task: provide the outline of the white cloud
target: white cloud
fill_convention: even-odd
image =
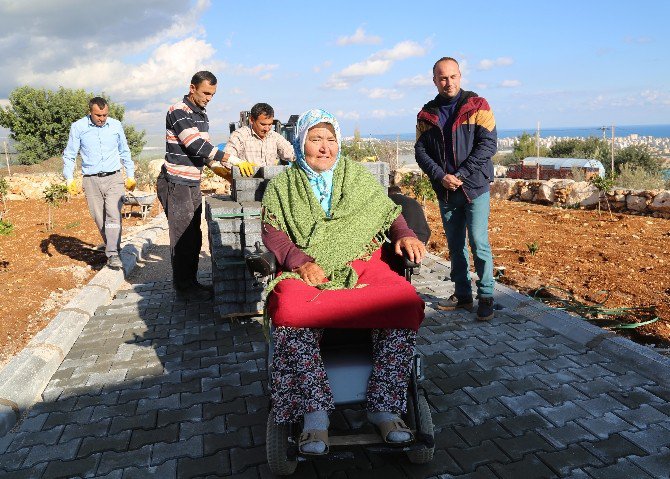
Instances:
[[[372,35],[367,35],[362,27],[359,27],[352,36],[343,36],[339,37],[336,41],[337,45],[343,46],[357,44],[377,44],[381,43],[381,37]]]
[[[521,85],[521,82],[518,80],[505,80],[500,83],[500,87],[507,88],[513,88],[517,87]]]
[[[480,61],[477,67],[478,70],[489,70],[495,67],[499,67],[512,65],[514,61],[509,57],[500,57],[494,60],[488,59],[484,59]]]
[[[356,111],[348,111],[338,110],[335,112],[335,116],[339,119],[344,120],[356,120],[360,119],[360,114]]]
[[[378,88],[368,89],[365,88],[358,90],[362,93],[371,99],[386,99],[395,100],[400,99],[404,97],[404,93],[396,89],[390,89]]]
[[[369,59],[362,62],[352,64],[340,71],[339,75],[343,77],[360,77],[374,75],[380,75],[386,72],[391,67],[392,63],[390,60],[376,59]]]
[[[40,73],[32,71],[25,71],[17,78],[18,82],[42,85],[55,88],[60,85],[66,85],[70,88],[81,88],[96,92],[104,91],[112,96],[113,100],[122,102],[141,99],[149,100],[161,97],[177,88],[186,92],[190,78],[194,72],[202,69],[223,70],[223,64],[213,61],[214,48],[203,40],[190,37],[177,42],[159,45],[145,62],[138,65],[128,65],[119,60],[98,59],[94,62],[77,61],[74,65],[57,71]],[[89,72],[97,72],[93,77]]]
[[[346,89],[350,87],[351,83],[359,81],[368,76],[381,75],[385,73],[390,69],[394,62],[417,56],[422,56],[426,54],[427,48],[420,45],[413,41],[404,41],[397,44],[392,49],[382,50],[372,55],[363,61],[351,64],[332,76],[322,87],[326,89]]]
[[[433,86],[432,76],[427,75],[418,74],[412,77],[402,79],[397,82],[397,86],[416,88],[427,86]]]

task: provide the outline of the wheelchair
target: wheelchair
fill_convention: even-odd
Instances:
[[[267,420],[266,439],[266,452],[269,469],[274,475],[289,475],[294,473],[299,462],[319,457],[326,458],[335,457],[355,447],[361,447],[374,453],[405,453],[410,463],[423,464],[432,461],[434,453],[434,437],[432,417],[425,390],[418,385],[422,377],[420,355],[415,352],[412,362],[407,398],[407,411],[402,417],[415,436],[411,443],[396,444],[386,443],[378,433],[369,429],[350,430],[346,435],[329,431],[330,451],[326,456],[302,455],[297,443],[302,429],[300,423],[286,424],[274,424],[272,409]],[[336,411],[365,405],[367,385],[372,371],[372,343],[367,329],[325,329],[320,345],[321,354],[333,395]],[[265,281],[273,279],[277,272],[276,259],[271,252],[261,250],[260,244],[256,242],[256,252],[246,256],[247,267],[258,280]],[[418,273],[421,264],[411,262],[408,258],[392,257],[393,252],[386,251],[386,257],[395,259],[389,263],[394,270],[411,282],[412,275]],[[271,373],[273,348],[271,342],[268,346],[267,363],[268,377]]]

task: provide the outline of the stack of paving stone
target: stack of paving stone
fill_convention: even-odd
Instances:
[[[253,177],[241,177],[238,169],[234,169],[230,196],[216,195],[205,198],[205,212],[208,228],[210,251],[212,262],[212,274],[215,308],[222,317],[232,317],[256,315],[261,314],[265,298],[264,287],[247,270],[244,259],[246,254],[254,252],[256,243],[262,244],[261,235],[261,200],[269,180],[283,171],[287,167],[279,165],[256,168]],[[386,189],[389,185],[389,164],[381,162],[362,163]]]

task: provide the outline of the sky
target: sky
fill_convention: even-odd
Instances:
[[[400,134],[413,133],[417,111],[436,94],[431,69],[438,57],[453,56],[461,62],[462,87],[488,99],[500,129],[535,128],[538,121],[545,128],[611,125],[670,124],[670,2],[641,0],[636,2],[572,1],[494,1],[421,3],[389,0],[323,2],[262,0],[250,2],[215,0],[119,0],[104,2],[86,0],[0,0],[0,105],[7,106],[9,93],[18,86],[82,88],[97,95],[103,92],[126,107],[125,121],[145,130],[150,144],[162,144],[166,109],[188,92],[191,75],[202,68],[212,71],[218,78],[217,94],[207,108],[214,141],[226,141],[229,122],[239,120],[239,112],[261,101],[272,105],[280,122],[313,107],[325,108],[338,116],[344,135]]]

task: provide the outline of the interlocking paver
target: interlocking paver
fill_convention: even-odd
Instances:
[[[144,477],[205,477],[270,478],[264,444],[269,403],[264,339],[258,320],[231,322],[217,318],[210,303],[175,303],[170,281],[150,281],[119,292],[111,304],[96,311],[45,390],[42,402],[34,406],[14,433],[1,440],[0,472],[3,477],[93,476],[115,478]],[[428,301],[427,317],[419,333],[417,350],[423,354],[424,388],[432,409],[436,445],[434,461],[426,465],[411,465],[402,453],[385,456],[356,451],[350,459],[300,463],[294,478],[466,478],[569,477],[580,478],[619,477],[663,477],[670,461],[670,388],[639,369],[561,335],[534,321],[544,311],[527,298],[522,306],[511,303],[489,323],[476,322],[474,313],[433,311],[430,305],[454,291],[450,282],[439,279],[448,276],[448,268],[429,258],[436,270],[427,270],[414,281]],[[366,426],[364,411],[346,411],[331,416],[332,429]]]

